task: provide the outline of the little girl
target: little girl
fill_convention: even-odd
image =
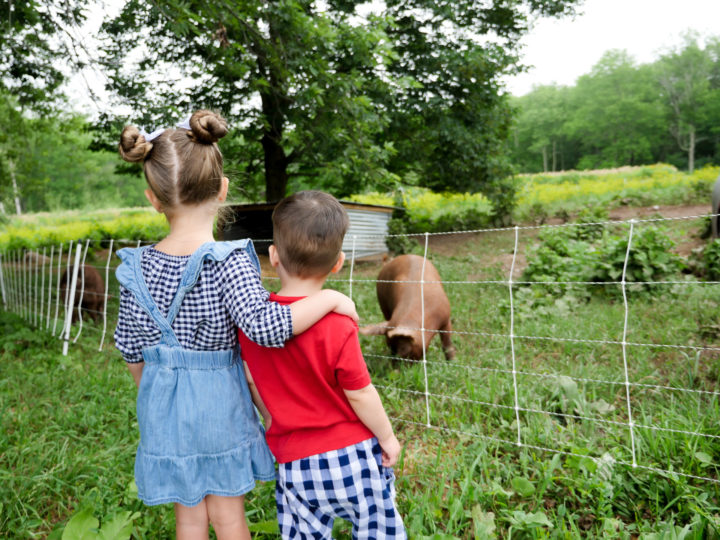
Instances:
[[[227,193],[228,181],[223,175],[221,154],[215,142],[228,132],[226,121],[212,111],[197,111],[186,126],[145,135],[132,125],[122,131],[119,151],[125,161],[142,162],[149,188],[144,192],[154,208],[166,216],[171,232],[156,245],[118,251],[122,262],[117,271],[121,296],[115,340],[138,386],[137,409],[140,438],[134,469],[139,498],[149,505],[174,502],[177,539],[207,538],[211,522],[219,539],[251,538],[244,515],[244,494],[254,487],[255,481],[275,479],[273,460],[250,398],[237,343],[236,326],[260,345],[280,347],[293,335],[303,332],[331,310],[357,318],[352,300],[335,291],[325,290],[289,306],[273,303],[260,283],[258,259],[249,241],[213,242],[213,220]]]

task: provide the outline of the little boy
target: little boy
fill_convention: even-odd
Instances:
[[[380,539],[404,539],[407,535],[394,503],[394,476],[391,468],[397,461],[401,448],[371,380],[359,345],[357,325],[348,317],[331,313],[303,333],[289,340],[282,349],[263,348],[250,341],[240,331],[239,338],[249,384],[257,406],[265,418],[267,442],[278,463],[276,497],[279,527],[283,538],[331,538],[334,519],[339,516],[353,524],[353,538]],[[282,200],[273,211],[273,243],[269,251],[270,262],[280,276],[281,290],[270,299],[288,305],[322,288],[329,274],[338,272],[344,261],[342,242],[349,223],[345,210],[333,196],[319,191],[303,191]]]

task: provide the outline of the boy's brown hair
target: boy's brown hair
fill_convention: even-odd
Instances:
[[[286,271],[292,275],[304,278],[328,275],[339,258],[344,237],[349,225],[349,220],[346,210],[332,195],[318,191],[309,190],[298,192],[280,201],[276,206],[272,214],[273,230],[273,242],[279,258]]]

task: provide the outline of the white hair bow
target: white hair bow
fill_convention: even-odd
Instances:
[[[148,134],[143,128],[139,130],[141,135],[145,138],[146,142],[149,142],[160,136],[167,128],[159,128]],[[190,123],[190,116],[184,120],[176,124],[176,127],[181,128],[188,130],[191,130]]]

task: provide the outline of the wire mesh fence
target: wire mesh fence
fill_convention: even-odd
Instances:
[[[356,302],[363,322],[381,318],[374,291],[378,283],[410,283],[421,300],[416,326],[398,327],[420,335],[422,358],[412,359],[389,354],[384,342],[364,337],[363,347],[371,371],[382,374],[375,382],[396,422],[441,432],[448,436],[479,439],[529,450],[554,453],[604,464],[610,463],[673,477],[720,484],[715,448],[720,437],[720,393],[716,388],[720,358],[720,333],[707,339],[687,339],[700,334],[689,327],[702,316],[716,317],[720,303],[720,282],[691,279],[627,279],[638,229],[705,217],[689,216],[613,222],[533,226],[415,235],[423,262],[420,279],[391,281],[376,279],[383,261],[360,261],[350,252],[344,275],[331,279],[328,285],[348,293]],[[114,275],[117,248],[154,243],[112,239],[101,242],[86,241],[0,253],[0,291],[4,309],[21,315],[30,325],[60,338],[64,355],[80,338],[97,343],[99,351],[109,347],[120,295]],[[623,231],[626,246],[618,278],[604,281],[526,280],[521,272],[539,232],[560,228],[601,226]],[[425,279],[427,261],[436,263],[452,307],[453,331],[448,331],[459,353],[452,361],[440,357],[441,349],[428,337],[445,330],[425,327],[426,310],[433,310],[432,301],[425,298],[427,286],[438,282]],[[554,311],[527,310],[525,290],[532,286],[549,287],[616,289],[613,302],[587,302]],[[462,234],[499,247],[494,261],[475,260],[472,248],[462,253],[464,267],[458,270],[458,250],[452,239]],[[642,287],[674,292],[648,300],[636,292]]]

